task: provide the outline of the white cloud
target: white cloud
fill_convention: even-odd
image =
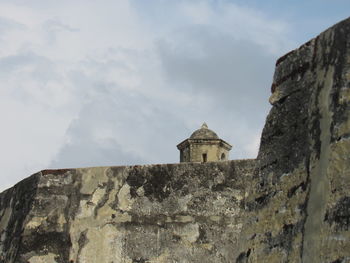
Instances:
[[[267,109],[267,95],[272,75],[274,54],[289,45],[285,35],[288,28],[285,24],[268,18],[256,11],[222,1],[213,6],[213,1],[147,2],[148,7],[140,6],[141,2],[108,0],[103,3],[90,1],[61,1],[53,3],[38,0],[31,2],[18,0],[14,4],[4,0],[0,4],[0,64],[0,115],[3,127],[0,131],[0,141],[3,146],[0,150],[0,166],[4,172],[0,190],[38,170],[48,168],[145,163],[175,162],[179,159],[176,144],[187,137],[205,121],[221,136],[234,145],[233,158],[252,157],[256,154],[256,134],[260,133]]]
[[[261,133],[257,133],[259,134],[251,135],[250,134],[249,139],[250,141],[244,146],[244,150],[248,153],[248,156],[255,157],[259,149],[260,145]]]

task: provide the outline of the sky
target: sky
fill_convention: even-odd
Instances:
[[[261,132],[270,107],[268,101],[276,59],[291,50],[296,48],[334,24],[348,17],[350,13],[350,1],[346,0],[264,0],[105,0],[101,1],[79,0],[48,1],[44,0],[0,0],[0,191],[12,186],[17,182],[34,173],[47,168],[67,168],[97,166],[172,163],[179,162],[179,154],[176,145],[185,139],[204,122],[222,138],[234,146],[230,154],[230,159],[255,158],[258,151]]]

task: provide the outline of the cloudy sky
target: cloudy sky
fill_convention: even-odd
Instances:
[[[45,0],[0,0],[0,177],[0,191],[35,172],[47,168],[56,168],[155,163],[173,163],[178,161],[179,155],[176,145],[187,137],[205,121],[219,136],[232,144],[231,159],[254,158],[257,153],[261,131],[270,107],[268,101],[275,60],[350,14],[350,0],[295,0],[291,1],[267,0],[107,0],[100,1],[76,0],[49,1]]]

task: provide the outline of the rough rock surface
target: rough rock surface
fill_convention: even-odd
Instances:
[[[350,141],[350,18],[327,30],[298,49],[277,60],[270,101],[274,106],[269,114],[263,131],[255,175],[256,185],[250,194],[247,209],[252,217],[256,217],[256,222],[245,225],[245,232],[252,236],[246,249],[250,251],[249,262],[350,262]]]
[[[62,170],[46,170],[34,175],[1,194],[1,232],[0,262],[107,262],[214,262],[219,260],[225,263],[238,256],[237,251],[232,249],[237,243],[244,220],[240,215],[242,210],[247,191],[246,186],[253,172],[255,160],[243,160],[201,164],[197,163],[122,167],[108,167]]]
[[[162,165],[93,168],[43,171],[32,176],[0,194],[0,263],[27,262],[33,263],[44,262],[99,262],[103,263],[134,262],[231,262],[350,262],[350,35],[350,18],[329,29],[299,48],[282,57],[277,61],[270,101],[273,106],[267,118],[257,159],[208,163],[189,163]]]

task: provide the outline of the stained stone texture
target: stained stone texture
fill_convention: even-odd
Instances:
[[[201,164],[192,163],[122,167],[108,167],[62,170],[46,170],[32,176],[1,194],[0,248],[1,262],[28,262],[32,263],[43,262],[99,262],[103,263],[134,262],[219,262],[227,262],[238,256],[237,251],[231,248],[238,246],[237,242],[244,220],[240,215],[244,206],[247,190],[246,182],[250,180],[254,166],[255,160],[242,160]]]
[[[263,132],[253,181],[257,183],[249,194],[246,207],[247,217],[255,220],[247,220],[242,229],[242,254],[236,262],[350,262],[350,90],[350,18],[327,30],[298,49],[289,53],[277,61],[270,100],[273,106],[267,118]]]
[[[136,262],[141,263],[237,262],[319,262],[342,263],[350,261],[350,18],[334,26],[302,46],[277,60],[270,101],[273,106],[267,118],[257,159],[204,163],[184,163],[168,165],[105,167],[63,170],[44,170],[28,178],[0,194],[0,263],[13,263],[66,262],[75,263],[99,262],[103,263]]]

